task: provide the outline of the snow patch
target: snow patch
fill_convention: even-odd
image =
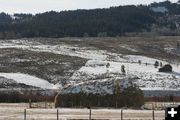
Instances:
[[[157,6],[159,7],[151,7],[150,9],[154,12],[158,12],[163,13],[168,12],[168,9],[165,7]]]
[[[128,50],[134,52],[138,52],[136,49],[132,48],[131,47],[127,45],[122,45],[124,46],[120,46],[120,47]]]
[[[11,79],[17,82],[17,83],[21,83],[32,86],[38,87],[44,89],[56,89],[56,86],[52,84],[51,84],[45,80],[38,78],[34,76],[31,76],[27,74],[17,73],[0,73],[0,76],[3,77],[8,78],[6,79]]]

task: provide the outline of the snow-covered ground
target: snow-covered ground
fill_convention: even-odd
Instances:
[[[143,90],[173,90],[180,91],[180,76],[179,72],[180,68],[175,65],[173,65],[174,70],[173,73],[166,73],[158,72],[158,68],[155,68],[153,64],[156,61],[155,58],[153,63],[153,59],[149,59],[149,62],[147,59],[148,65],[141,63],[142,64],[136,63],[131,63],[123,62],[125,63],[119,62],[102,61],[96,60],[89,60],[86,64],[86,65],[81,68],[77,71],[76,71],[70,79],[75,80],[73,87],[74,90],[70,91],[79,92],[81,88],[82,90],[86,88],[86,90],[90,89],[90,91],[101,93],[104,89],[108,93],[112,93],[112,85],[114,80],[118,81],[122,84],[124,84],[125,80],[128,80],[125,82],[131,82],[135,84],[141,88]],[[121,72],[121,65],[125,66],[126,73],[125,77]],[[106,68],[106,63],[110,63],[110,67]],[[97,87],[100,91],[98,92]]]
[[[143,90],[169,90],[180,91],[180,66],[175,63],[171,64],[173,68],[173,73],[166,73],[158,72],[158,68],[154,68],[154,63],[157,61],[162,63],[164,65],[168,63],[162,60],[151,58],[145,56],[135,55],[125,55],[114,53],[109,52],[105,50],[100,50],[95,48],[87,47],[81,47],[69,45],[67,44],[47,45],[37,42],[31,42],[27,40],[10,40],[8,41],[0,41],[0,48],[15,48],[29,50],[39,52],[47,52],[55,54],[59,54],[84,58],[88,60],[86,64],[76,71],[74,73],[67,82],[68,84],[64,86],[64,92],[78,92],[82,91],[96,93],[112,93],[113,86],[114,82],[118,81],[120,85],[125,86],[129,85],[131,83],[135,84]],[[1,73],[0,76],[6,77],[10,79],[14,79],[15,81],[38,87],[45,88],[54,88],[54,86],[44,80],[30,76],[22,74],[12,73]],[[121,67],[123,64],[125,67],[126,75],[121,74]],[[107,67],[106,66],[108,62],[111,66]],[[137,52],[135,49],[132,50]],[[124,46],[127,47],[129,46]]]
[[[27,74],[17,73],[0,73],[0,77],[3,77],[9,79],[9,81],[12,80],[12,82],[15,81],[18,83],[22,83],[28,85],[38,87],[44,89],[57,89],[55,85],[51,84],[47,81],[36,77],[35,76],[31,76]]]

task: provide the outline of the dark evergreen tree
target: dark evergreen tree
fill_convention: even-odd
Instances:
[[[121,71],[124,76],[126,74],[125,67],[124,65],[121,65]]]
[[[180,47],[180,43],[178,41],[177,43],[177,49],[179,49]]]
[[[154,65],[156,69],[159,65],[159,62],[157,61],[155,61]]]
[[[152,11],[149,10],[147,6],[136,6],[130,5],[132,6],[126,6],[112,7],[108,9],[81,10],[69,11],[56,12],[52,11],[34,15],[28,14],[14,14],[14,19],[11,18],[11,16],[4,13],[0,13],[0,33],[7,33],[6,35],[2,35],[2,38],[23,37],[77,37],[81,37],[86,36],[92,37],[121,36],[125,35],[126,32],[140,32],[146,30],[148,31],[151,25],[156,20],[152,16]],[[15,35],[8,34],[13,32]]]

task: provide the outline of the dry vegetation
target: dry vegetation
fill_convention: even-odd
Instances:
[[[24,109],[28,108],[28,104],[27,104],[21,103],[23,104],[0,104],[0,120],[24,120]],[[79,109],[75,109],[59,108],[59,119],[62,120],[88,120],[89,118],[89,110],[86,108]],[[57,118],[57,109],[27,109],[26,111],[27,115],[26,116],[27,120],[56,120]],[[120,120],[121,118],[121,109],[92,109],[92,119],[97,120],[114,120],[112,119]],[[123,110],[123,120],[152,120],[152,110]],[[155,119],[158,120],[163,120],[165,116],[165,115],[164,111],[155,110]]]
[[[4,48],[6,49],[1,49],[0,52],[1,57],[0,58],[0,72],[19,72],[37,76],[37,77],[42,78],[46,80],[48,80],[53,83],[55,81],[50,81],[54,76],[54,79],[65,79],[67,76],[71,76],[75,70],[79,69],[81,66],[85,64],[86,60],[85,60],[81,58],[68,56],[64,55],[60,55],[44,52],[36,52],[25,50],[10,48]]]
[[[171,54],[164,50],[164,48],[170,46],[176,48],[177,46],[177,42],[179,42],[180,38],[179,36],[153,36],[151,37],[117,37],[113,38],[109,37],[101,38],[68,38],[50,39],[51,38],[46,39],[42,38],[32,39],[32,40],[41,42],[47,44],[51,44],[56,45],[54,44],[64,43],[81,47],[93,47],[98,48],[101,50],[106,50],[110,52],[116,53],[127,54],[132,54],[143,55],[155,58],[168,59],[175,59],[179,61],[180,60],[180,56],[176,54]],[[133,49],[137,51],[133,51],[129,49],[126,49],[129,47]]]

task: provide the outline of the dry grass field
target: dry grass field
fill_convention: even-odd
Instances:
[[[22,104],[0,104],[0,120],[24,120],[24,109],[26,109],[26,120],[57,120],[57,109],[28,109],[28,104],[20,103]],[[60,108],[58,109],[59,113],[59,120],[88,120],[89,118],[89,109],[84,108],[80,109],[70,108]],[[95,120],[121,120],[121,109],[92,109],[92,114],[91,118]],[[152,110],[134,110],[126,109],[124,110],[123,111],[123,120],[153,120],[152,114]],[[165,114],[165,112],[164,111],[156,110],[155,113],[155,120],[164,120]]]

